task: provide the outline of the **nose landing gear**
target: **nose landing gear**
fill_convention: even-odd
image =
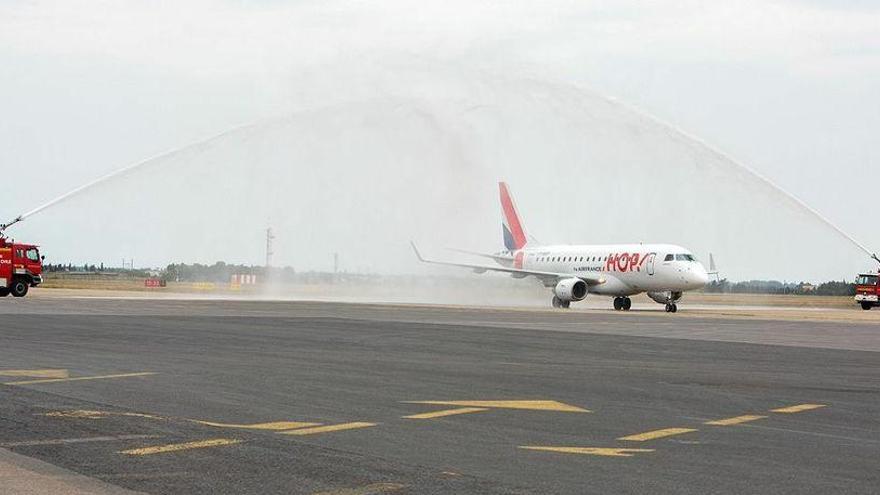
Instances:
[[[631,299],[628,297],[615,297],[613,304],[615,310],[620,311],[628,311],[631,309],[632,303]]]
[[[674,303],[667,303],[665,307],[666,312],[671,313],[676,313],[677,311],[677,305]]]

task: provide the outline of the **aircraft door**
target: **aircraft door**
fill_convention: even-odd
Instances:
[[[655,263],[656,253],[652,253],[648,255],[648,259],[646,263],[647,271],[647,272],[649,276],[653,276],[655,273],[655,269],[654,265]]]

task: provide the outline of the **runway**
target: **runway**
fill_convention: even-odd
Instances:
[[[15,467],[44,475],[42,480],[86,479],[92,488],[69,493],[205,493],[302,494],[563,493],[876,493],[880,475],[880,325],[657,313],[580,312],[255,301],[179,301],[83,299],[0,301],[0,481],[23,479]]]

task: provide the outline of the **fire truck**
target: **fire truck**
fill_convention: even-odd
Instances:
[[[857,276],[856,283],[856,290],[855,301],[865,310],[869,310],[873,307],[880,306],[880,301],[877,300],[880,295],[880,276],[876,273],[864,273]]]
[[[40,256],[38,246],[18,243],[9,240],[0,235],[0,297],[11,295],[15,297],[24,297],[28,292],[29,288],[37,286],[42,283],[42,262],[44,258]]]

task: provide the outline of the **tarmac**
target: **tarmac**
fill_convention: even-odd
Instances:
[[[646,311],[623,313],[601,310],[571,312],[442,306],[275,301],[65,298],[0,299],[0,485],[2,493],[332,494],[719,493],[877,493],[880,485],[880,311],[877,321],[836,322],[757,314],[750,317]]]

